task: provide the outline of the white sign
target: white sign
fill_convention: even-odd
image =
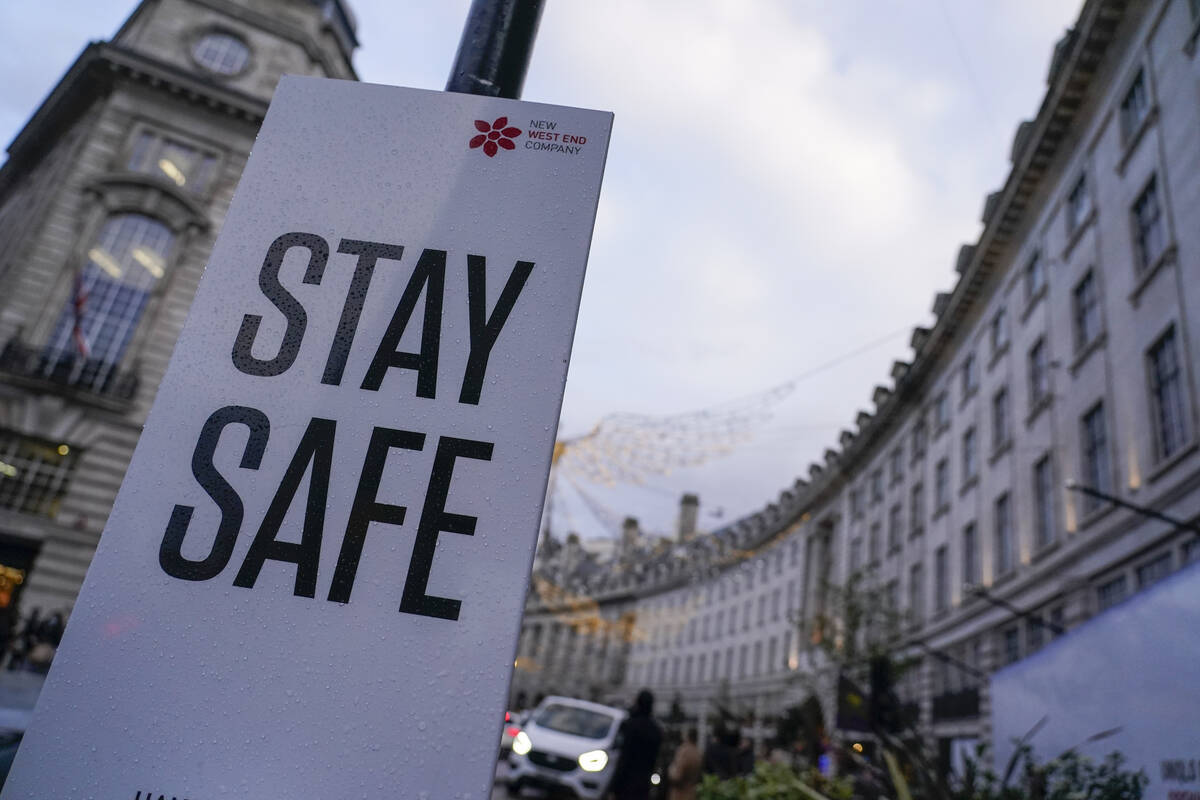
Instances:
[[[1200,649],[1200,564],[1193,564],[1055,640],[1033,656],[995,673],[990,684],[996,770],[1003,771],[1013,752],[1015,740],[1023,738],[1044,719],[1042,726],[1029,741],[1041,763],[1073,749],[1098,761],[1116,750],[1124,754],[1126,770],[1142,770],[1149,779],[1145,800],[1200,800],[1200,708],[1195,678]]]
[[[3,796],[11,798],[211,799],[480,798],[489,795],[612,119],[611,114],[524,102],[307,78],[285,78],[278,88],[145,428]]]

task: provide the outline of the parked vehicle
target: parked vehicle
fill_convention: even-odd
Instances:
[[[544,699],[513,738],[509,760],[508,793],[514,797],[526,786],[550,790],[568,789],[583,800],[598,800],[605,793],[616,763],[616,740],[620,725],[627,715],[624,710],[582,700],[552,696]]]

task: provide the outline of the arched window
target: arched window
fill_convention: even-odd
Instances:
[[[214,73],[226,76],[235,75],[243,70],[248,63],[250,54],[248,46],[239,38],[228,33],[214,31],[203,35],[193,44],[192,54],[197,63],[204,68]]]
[[[71,292],[47,343],[42,368],[45,374],[58,380],[102,391],[131,340],[155,285],[163,276],[175,236],[166,225],[145,215],[129,213],[113,216],[105,222],[94,244],[87,252],[87,262],[74,280]]]

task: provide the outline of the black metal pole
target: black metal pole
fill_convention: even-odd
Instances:
[[[1168,515],[1151,508],[1132,503],[1092,487],[1079,484],[1069,480],[1066,484],[1067,489],[1079,492],[1136,512],[1144,516],[1166,522],[1178,530],[1191,532],[1200,535],[1200,526]]]
[[[1039,626],[1049,630],[1056,635],[1064,634],[1065,630],[1058,624],[1044,620],[1037,614],[1023,610],[1000,598],[994,597],[983,587],[974,587],[970,592],[991,604],[1008,611],[1014,615],[1027,619]]]
[[[458,50],[445,91],[515,99],[520,98],[543,6],[543,0],[473,0],[462,34]]]

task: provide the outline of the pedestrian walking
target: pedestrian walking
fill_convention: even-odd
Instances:
[[[668,770],[669,787],[668,800],[696,800],[697,788],[701,775],[701,756],[697,745],[698,735],[694,729],[689,729],[686,734],[684,740],[677,749]]]
[[[662,730],[652,717],[654,697],[650,691],[643,689],[639,693],[627,719],[622,723],[618,736],[621,743],[614,774],[609,788],[610,796],[616,800],[648,800],[654,770],[663,738]]]

